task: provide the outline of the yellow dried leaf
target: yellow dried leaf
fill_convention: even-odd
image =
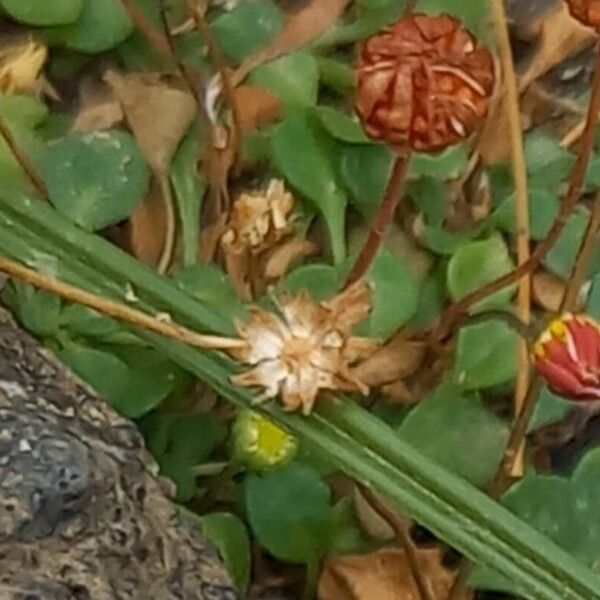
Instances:
[[[30,38],[29,40],[0,48],[0,93],[29,93],[35,91],[38,78],[47,58],[47,48]]]

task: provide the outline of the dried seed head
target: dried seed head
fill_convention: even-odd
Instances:
[[[289,217],[294,204],[294,199],[291,193],[286,190],[282,181],[272,179],[266,191],[247,193],[242,193],[233,205],[227,227],[222,239],[223,244],[248,249],[255,253],[262,251],[267,247],[271,247],[284,236],[291,232]]]
[[[258,386],[264,390],[261,400],[280,396],[285,409],[293,411],[301,409],[304,414],[310,413],[319,393],[326,390],[337,390],[367,392],[368,388],[350,372],[350,367],[352,363],[371,354],[379,346],[375,341],[351,336],[351,330],[353,326],[367,316],[370,310],[370,289],[363,283],[357,283],[327,302],[316,304],[304,293],[294,296],[281,297],[281,315],[255,309],[249,322],[238,324],[238,331],[241,338],[247,342],[247,348],[229,350],[231,355],[242,362],[253,366],[250,370],[232,378],[233,382],[242,386]]]
[[[384,141],[397,148],[409,147],[417,151],[432,152],[441,150],[470,136],[487,113],[495,82],[493,58],[489,52],[478,45],[473,35],[464,28],[458,20],[447,15],[433,16],[412,13],[367,40],[362,47],[357,68],[358,83],[356,109],[366,132],[372,139]]]
[[[585,25],[598,29],[600,26],[600,0],[566,0],[570,12],[573,17]]]
[[[558,394],[575,401],[600,401],[600,326],[590,317],[583,315],[573,315],[568,313],[551,322],[538,339],[533,348],[533,358],[536,369],[547,382],[550,388]]]

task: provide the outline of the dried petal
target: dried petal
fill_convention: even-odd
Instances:
[[[585,25],[598,29],[600,26],[600,0],[566,0],[570,12],[573,17]]]
[[[349,369],[353,362],[376,349],[378,345],[373,341],[351,336],[351,327],[369,313],[369,288],[363,283],[357,283],[330,301],[315,304],[305,292],[295,296],[285,295],[280,300],[281,316],[256,309],[251,315],[249,322],[237,324],[239,335],[248,344],[245,348],[229,350],[231,355],[254,368],[233,378],[234,383],[244,386],[255,386],[263,388],[265,399],[280,395],[282,403],[288,411],[302,410],[305,415],[310,413],[320,391],[340,390],[367,393],[369,388]]]
[[[418,151],[438,151],[470,136],[487,113],[495,81],[493,59],[489,52],[478,45],[473,35],[464,28],[458,20],[447,15],[429,16],[422,14],[410,14],[364,42],[357,68],[358,81],[356,109],[367,134],[374,139],[385,141],[395,147],[409,147]]]
[[[600,399],[600,326],[588,316],[566,314],[552,322],[539,338],[533,349],[535,367],[548,383],[549,387],[558,394],[575,401],[595,401]]]

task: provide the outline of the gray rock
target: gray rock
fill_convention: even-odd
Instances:
[[[228,577],[212,547],[196,532],[191,532],[179,523],[174,505],[170,502],[171,486],[160,478],[135,426],[117,415],[93,392],[26,334],[18,329],[5,311],[0,310],[0,600],[235,600],[236,596]]]

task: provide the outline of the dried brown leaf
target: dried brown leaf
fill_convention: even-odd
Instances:
[[[353,374],[372,387],[377,387],[414,374],[422,364],[425,357],[426,345],[422,342],[407,340],[404,332],[399,332],[391,341],[353,369]]]
[[[130,252],[140,260],[153,267],[158,264],[165,241],[166,229],[166,216],[165,207],[158,182],[153,177],[150,190],[142,202],[138,203],[129,218],[127,226],[128,243]]]
[[[318,586],[318,600],[420,600],[420,594],[404,550],[395,548],[380,550],[371,554],[342,556],[329,558],[325,563]],[[429,581],[435,598],[446,598],[455,576],[442,565],[442,555],[438,548],[417,549],[417,556],[422,573]]]
[[[317,249],[315,243],[299,237],[292,237],[274,248],[269,254],[265,261],[263,269],[263,273],[265,281],[271,281],[276,280],[284,276],[294,264],[295,264],[301,259],[314,253]]]
[[[252,70],[283,55],[290,53],[300,48],[316,38],[325,30],[336,22],[343,14],[350,0],[311,0],[307,6],[290,16],[278,36],[266,47],[246,58],[239,68],[232,75],[232,82],[235,86],[240,84]]]
[[[239,108],[240,127],[243,133],[248,133],[254,130],[278,119],[281,115],[282,111],[282,107],[278,98],[266,90],[258,87],[247,85],[240,85],[234,92],[236,102]]]
[[[352,491],[356,516],[362,528],[369,536],[378,541],[385,542],[393,540],[395,536],[395,532],[385,519],[374,509],[361,492],[360,488],[355,485]],[[383,498],[379,498],[380,502],[384,502]]]
[[[155,173],[166,173],[170,165],[173,156],[183,137],[188,130],[196,114],[197,108],[195,99],[189,92],[166,81],[158,74],[121,74],[115,71],[108,71],[104,78],[120,102],[130,127],[145,158]]]
[[[418,403],[418,397],[406,385],[403,380],[400,379],[394,382],[389,383],[381,387],[381,393],[389,403],[400,405],[410,405]]]
[[[538,272],[533,276],[532,283],[533,298],[537,305],[551,312],[558,312],[560,308],[565,292],[566,287],[565,282],[553,275],[545,272]]]
[[[83,85],[80,94],[80,107],[72,128],[77,131],[93,131],[110,129],[124,120],[124,113],[120,102],[106,86],[93,85]]]

